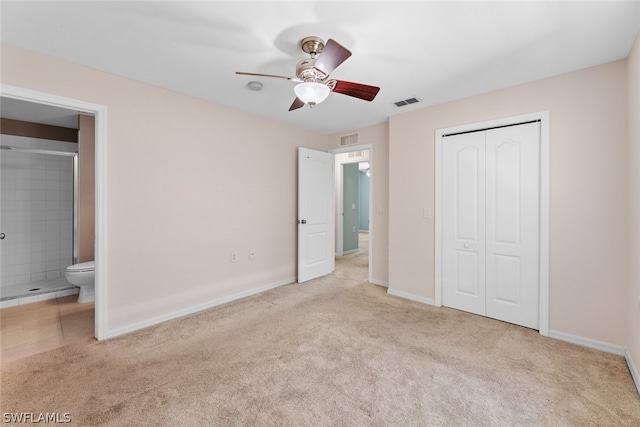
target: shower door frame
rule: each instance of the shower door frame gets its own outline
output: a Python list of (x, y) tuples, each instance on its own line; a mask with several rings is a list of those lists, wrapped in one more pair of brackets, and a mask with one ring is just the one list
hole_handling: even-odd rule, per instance
[(107, 327), (108, 316), (107, 295), (108, 276), (107, 259), (107, 124), (107, 107), (102, 105), (11, 85), (0, 84), (0, 96), (32, 103), (52, 106), (75, 110), (80, 114), (92, 115), (95, 119), (95, 258), (95, 336), (99, 341), (112, 337)]
[(13, 151), (34, 154), (41, 154), (65, 157), (72, 157), (73, 179), (73, 217), (72, 240), (72, 263), (77, 265), (78, 261), (79, 233), (78, 226), (79, 202), (78, 163), (78, 157), (79, 153), (75, 152), (70, 152), (47, 150), (16, 147), (8, 145), (0, 145), (0, 149), (8, 151)]

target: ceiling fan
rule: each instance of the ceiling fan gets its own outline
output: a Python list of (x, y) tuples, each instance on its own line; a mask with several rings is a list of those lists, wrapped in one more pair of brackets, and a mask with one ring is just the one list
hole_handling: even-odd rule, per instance
[(298, 45), (305, 53), (309, 54), (310, 58), (299, 61), (296, 68), (296, 77), (290, 77), (267, 74), (243, 72), (236, 72), (236, 74), (254, 76), (280, 78), (299, 83), (294, 88), (296, 97), (288, 111), (296, 110), (307, 104), (311, 107), (325, 100), (331, 92), (335, 92), (372, 102), (381, 88), (372, 86), (340, 80), (328, 79), (330, 73), (353, 54), (331, 38), (325, 43), (320, 37), (312, 36), (303, 38)]

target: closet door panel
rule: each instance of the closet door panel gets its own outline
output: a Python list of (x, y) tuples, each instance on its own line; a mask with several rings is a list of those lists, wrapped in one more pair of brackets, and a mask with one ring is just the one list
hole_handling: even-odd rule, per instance
[(539, 298), (539, 163), (539, 123), (530, 123), (486, 131), (486, 257), (487, 261), (486, 272), (487, 316), (528, 327), (538, 328)]
[(485, 164), (484, 133), (470, 133), (447, 137), (443, 152), (443, 184), (446, 190), (443, 195), (443, 303), (447, 306), (478, 314), (485, 315), (485, 225), (485, 197), (484, 193), (485, 183)]

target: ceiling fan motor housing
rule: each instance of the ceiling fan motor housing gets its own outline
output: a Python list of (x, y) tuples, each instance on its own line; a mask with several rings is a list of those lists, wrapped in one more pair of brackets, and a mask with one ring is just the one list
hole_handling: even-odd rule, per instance
[(296, 67), (296, 73), (297, 77), (306, 82), (314, 82), (312, 81), (320, 82), (326, 79), (328, 75), (317, 69), (315, 66), (316, 59), (313, 58), (303, 59), (304, 60), (299, 61)]
[(299, 43), (299, 46), (304, 52), (309, 54), (313, 57), (321, 53), (324, 47), (324, 41), (320, 37), (314, 36), (304, 37)]

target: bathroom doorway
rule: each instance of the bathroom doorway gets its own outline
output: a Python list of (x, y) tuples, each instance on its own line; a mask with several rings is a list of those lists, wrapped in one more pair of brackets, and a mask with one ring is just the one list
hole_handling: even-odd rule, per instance
[[(38, 291), (26, 291), (38, 293), (33, 295), (18, 296), (25, 299), (24, 303), (39, 300), (38, 304), (43, 304), (43, 300), (47, 301), (47, 297), (52, 297), (49, 301), (56, 301), (52, 298), (64, 299), (65, 306), (69, 309), (68, 313), (74, 312), (76, 319), (81, 311), (85, 312), (83, 316), (91, 321), (91, 334), (99, 339), (106, 338), (104, 323), (105, 316), (103, 296), (105, 292), (104, 286), (106, 273), (100, 266), (104, 266), (105, 241), (104, 236), (104, 213), (106, 209), (106, 198), (104, 186), (100, 185), (106, 182), (105, 170), (106, 134), (106, 108), (98, 105), (19, 88), (10, 86), (2, 86), (3, 117), (12, 110), (4, 108), (4, 101), (18, 102), (22, 103), (19, 117), (14, 118), (24, 121), (36, 121), (33, 116), (37, 116), (43, 108), (47, 108), (49, 112), (69, 114), (75, 114), (75, 121), (78, 122), (78, 113), (95, 120), (95, 127), (92, 131), (95, 142), (95, 161), (91, 168), (85, 169), (94, 169), (93, 179), (89, 185), (95, 192), (95, 200), (90, 203), (95, 206), (95, 211), (91, 213), (95, 222), (91, 226), (95, 236), (90, 244), (92, 255), (95, 246), (96, 279), (95, 283), (96, 293), (95, 310), (91, 307), (91, 317), (87, 318), (86, 310), (79, 310), (80, 304), (75, 303), (77, 288), (69, 285), (64, 278), (64, 270), (67, 266), (84, 260), (78, 259), (77, 248), (73, 243), (78, 237), (77, 232), (74, 237), (69, 238), (66, 232), (77, 227), (77, 225), (65, 223), (61, 224), (59, 228), (52, 224), (48, 230), (46, 224), (59, 216), (67, 220), (72, 216), (73, 208), (69, 209), (69, 200), (73, 203), (73, 191), (60, 187), (59, 194), (45, 195), (44, 203), (36, 199), (43, 197), (41, 191), (28, 197), (40, 202), (31, 207), (37, 211), (44, 207), (46, 212), (47, 200), (51, 201), (50, 206), (54, 210), (60, 204), (60, 213), (54, 213), (51, 219), (44, 218), (45, 243), (28, 244), (29, 254), (35, 249), (48, 248), (55, 252), (54, 243), (47, 243), (59, 234), (64, 243), (61, 243), (59, 252), (61, 257), (57, 264), (59, 268), (57, 278), (54, 270), (55, 264), (54, 260), (44, 261), (44, 265), (32, 266), (34, 270), (45, 268), (44, 272), (28, 270), (25, 274), (27, 261), (19, 264), (23, 265), (18, 269), (14, 268), (5, 270), (3, 265), (3, 276), (9, 276), (8, 270), (12, 270), (14, 285), (18, 282), (26, 283), (26, 275), (33, 276), (28, 279), (34, 279), (31, 284), (38, 282), (36, 286), (30, 286), (29, 289), (34, 289), (43, 285)], [(73, 176), (68, 179), (69, 175), (63, 167), (65, 162), (58, 158), (68, 158), (66, 154), (33, 152), (20, 152), (20, 150), (9, 150), (3, 149), (1, 154), (5, 160), (16, 161), (15, 155), (19, 153), (18, 163), (23, 162), (25, 156), (39, 157), (41, 162), (39, 167), (48, 165), (46, 159), (42, 164), (42, 157), (47, 156), (59, 161), (50, 160), (49, 164), (59, 163), (61, 169), (58, 174), (52, 169), (51, 175), (52, 181), (43, 185), (53, 187), (57, 185), (56, 179), (60, 177), (60, 185), (63, 181), (73, 181)], [(65, 143), (53, 150), (44, 150), (44, 148), (52, 149), (55, 144), (46, 147), (42, 145), (49, 141), (38, 141), (38, 138), (26, 138), (30, 141), (20, 141), (15, 138), (6, 138), (3, 134), (2, 139), (3, 146), (8, 142), (13, 146), (17, 144), (24, 148), (46, 151), (72, 151)], [(27, 195), (14, 188), (13, 192), (14, 205), (25, 207)], [(3, 286), (10, 284), (11, 278), (1, 287), (3, 300), (10, 295), (6, 290), (10, 288)], [(3, 264), (16, 259), (14, 254), (10, 256), (4, 251), (2, 260)], [(43, 228), (42, 219), (35, 214), (41, 221), (35, 228), (28, 231), (37, 231)], [(31, 177), (39, 180), (43, 177), (41, 172), (31, 173)], [(18, 203), (14, 198), (19, 193), (18, 197), (25, 201)], [(27, 172), (21, 172), (17, 174), (26, 179)], [(3, 181), (3, 193), (7, 186), (7, 181)], [(37, 240), (36, 237), (29, 236), (30, 242)], [(23, 244), (21, 252), (28, 252)], [(74, 298), (74, 305), (67, 304)], [(60, 201), (55, 200), (57, 195), (61, 196)], [(35, 256), (36, 262), (40, 262), (39, 256)], [(14, 273), (22, 273), (21, 277), (17, 277)], [(60, 314), (67, 309), (59, 308)], [(55, 113), (50, 120), (56, 120)], [(26, 225), (20, 225), (21, 229), (25, 229)], [(26, 187), (24, 182), (18, 186)], [(2, 241), (2, 250), (6, 246)], [(61, 289), (56, 288), (57, 285), (63, 286)], [(36, 187), (42, 185), (41, 183), (36, 183)], [(72, 295), (64, 296), (65, 292)], [(12, 194), (2, 199), (10, 198)], [(9, 209), (3, 209), (3, 214)], [(47, 171), (43, 175), (47, 178)], [(2, 305), (8, 307), (10, 303)], [(3, 178), (9, 175), (8, 171)], [(37, 192), (43, 189), (36, 188)], [(43, 283), (42, 278), (48, 284)], [(75, 157), (79, 156), (76, 151)], [(8, 216), (13, 215), (15, 220), (15, 213)], [(35, 258), (31, 257), (30, 262)], [(35, 215), (30, 214), (30, 218)], [(28, 147), (29, 143), (33, 146)], [(3, 315), (3, 324), (5, 319)]]
[[(1, 97), (2, 129), (0, 136), (0, 205), (2, 209), (0, 215), (0, 303), (2, 322), (2, 361), (10, 361), (53, 348), (80, 339), (94, 337), (94, 303), (77, 304), (79, 289), (65, 279), (65, 268), (79, 262), (79, 144), (86, 129), (80, 129), (78, 111), (38, 105)], [(94, 170), (91, 166), (84, 165), (85, 170)], [(93, 247), (89, 253), (84, 255), (93, 257)]]

